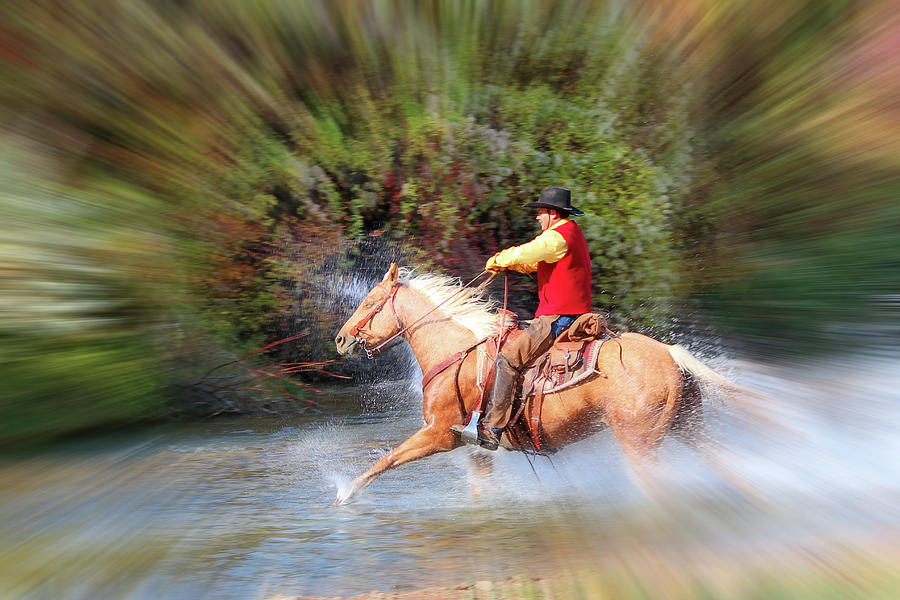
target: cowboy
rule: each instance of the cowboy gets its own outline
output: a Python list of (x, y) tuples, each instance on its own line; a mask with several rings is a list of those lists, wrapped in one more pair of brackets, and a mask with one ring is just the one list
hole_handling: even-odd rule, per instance
[[(580, 228), (570, 217), (585, 214), (572, 206), (570, 190), (559, 187), (549, 187), (541, 192), (538, 200), (528, 203), (526, 207), (539, 209), (536, 218), (543, 231), (530, 242), (498, 252), (487, 261), (485, 269), (497, 273), (508, 270), (526, 273), (537, 272), (539, 304), (534, 319), (524, 324), (524, 334), (508, 342), (501, 350), (497, 358), (491, 398), (477, 435), (477, 444), (494, 451), (498, 446), (500, 437), (510, 418), (523, 370), (551, 347), (554, 340), (580, 315), (591, 311), (591, 264), (587, 242)], [(463, 425), (455, 425), (450, 429), (465, 441), (475, 443), (474, 436), (463, 436)]]

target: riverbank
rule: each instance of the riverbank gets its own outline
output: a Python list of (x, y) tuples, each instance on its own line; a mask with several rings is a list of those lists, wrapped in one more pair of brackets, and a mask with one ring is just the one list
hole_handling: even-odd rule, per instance
[(868, 543), (865, 550), (836, 543), (825, 550), (800, 549), (790, 557), (776, 551), (746, 561), (706, 555), (701, 562), (688, 554), (674, 553), (670, 556), (644, 548), (639, 552), (608, 559), (596, 569), (563, 572), (553, 577), (512, 576), (502, 581), (485, 580), (448, 587), (431, 587), (408, 591), (387, 592), (377, 591), (349, 596), (272, 596), (269, 600), (610, 600), (649, 599), (687, 600), (698, 598), (732, 599), (781, 598), (795, 600), (833, 598), (867, 600), (886, 600), (900, 597), (900, 546), (888, 542), (891, 537)]

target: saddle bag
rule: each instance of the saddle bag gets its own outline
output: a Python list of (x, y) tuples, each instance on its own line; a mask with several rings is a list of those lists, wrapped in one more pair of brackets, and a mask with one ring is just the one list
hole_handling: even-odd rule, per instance
[(561, 373), (563, 374), (575, 371), (581, 368), (584, 363), (584, 351), (589, 341), (557, 341), (549, 351), (549, 371), (552, 373)]

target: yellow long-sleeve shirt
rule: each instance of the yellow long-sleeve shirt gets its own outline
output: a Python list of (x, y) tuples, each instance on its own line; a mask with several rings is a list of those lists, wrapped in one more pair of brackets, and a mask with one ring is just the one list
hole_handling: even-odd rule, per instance
[(508, 248), (496, 254), (488, 262), (486, 269), (493, 265), (524, 273), (537, 272), (539, 262), (555, 263), (563, 258), (568, 250), (566, 242), (562, 235), (554, 230), (568, 222), (568, 219), (562, 219), (544, 231), (531, 241), (524, 244)]

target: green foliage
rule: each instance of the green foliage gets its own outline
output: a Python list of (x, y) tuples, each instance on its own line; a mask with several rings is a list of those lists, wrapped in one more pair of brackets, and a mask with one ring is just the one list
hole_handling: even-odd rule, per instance
[(162, 394), (167, 381), (161, 376), (160, 361), (153, 360), (154, 353), (148, 347), (148, 340), (127, 332), (100, 334), (65, 335), (52, 339), (7, 335), (0, 336), (2, 346), (0, 378), (5, 382), (0, 407), (6, 417), (0, 423), (0, 439), (4, 446), (39, 443), (68, 432), (82, 431), (157, 419), (168, 411), (168, 402)]
[(896, 302), (883, 312), (872, 306), (899, 293), (895, 248), (900, 240), (900, 211), (895, 200), (900, 192), (900, 138), (892, 99), (898, 94), (898, 78), (886, 54), (896, 16), (890, 2), (841, 2), (756, 3), (741, 10), (710, 10), (711, 0), (694, 7), (704, 14), (704, 26), (696, 27), (690, 10), (678, 16), (669, 35), (687, 40), (680, 48), (690, 47), (695, 76), (706, 81), (706, 89), (700, 99), (706, 112), (701, 131), (707, 148), (716, 157), (715, 170), (704, 175), (707, 196), (694, 207), (716, 232), (695, 248), (710, 284), (696, 289), (698, 297), (723, 331), (744, 340), (765, 355), (817, 351), (872, 341), (871, 322), (897, 322)]
[[(3, 195), (4, 334), (16, 340), (17, 356), (4, 370), (15, 383), (17, 405), (30, 396), (68, 398), (73, 379), (101, 365), (100, 341), (131, 334), (125, 364), (146, 360), (146, 374), (133, 367), (78, 381), (83, 390), (67, 412), (92, 415), (93, 398), (109, 398), (106, 390), (147, 389), (124, 397), (121, 419), (160, 411), (159, 391), (174, 378), (166, 361), (180, 362), (172, 336), (215, 337), (224, 348), (240, 353), (302, 330), (312, 334), (276, 353), (317, 361), (344, 313), (322, 298), (334, 293), (330, 270), (368, 265), (371, 240), (426, 267), (469, 277), (481, 270), (487, 255), (535, 235), (533, 215), (521, 206), (549, 184), (570, 187), (594, 258), (594, 304), (613, 311), (618, 324), (666, 331), (680, 302), (696, 296), (726, 326), (748, 339), (815, 338), (850, 317), (845, 304), (896, 293), (896, 261), (889, 258), (899, 214), (883, 199), (896, 197), (896, 140), (887, 117), (865, 109), (889, 97), (897, 79), (850, 67), (890, 41), (877, 29), (861, 43), (857, 34), (882, 18), (882, 4), (850, 12), (843, 3), (802, 3), (795, 12), (776, 2), (714, 7), (705, 0), (678, 11), (656, 11), (652, 1), (624, 9), (615, 3), (554, 0), (546, 2), (387, 2), (129, 3), (18, 3), (8, 13), (10, 43), (2, 65)], [(39, 363), (53, 346), (74, 361), (52, 360), (42, 381), (21, 362)], [(513, 307), (524, 312), (533, 307), (533, 284), (515, 285)], [(849, 263), (860, 276), (858, 289), (833, 286)], [(173, 348), (161, 362), (156, 347)]]

